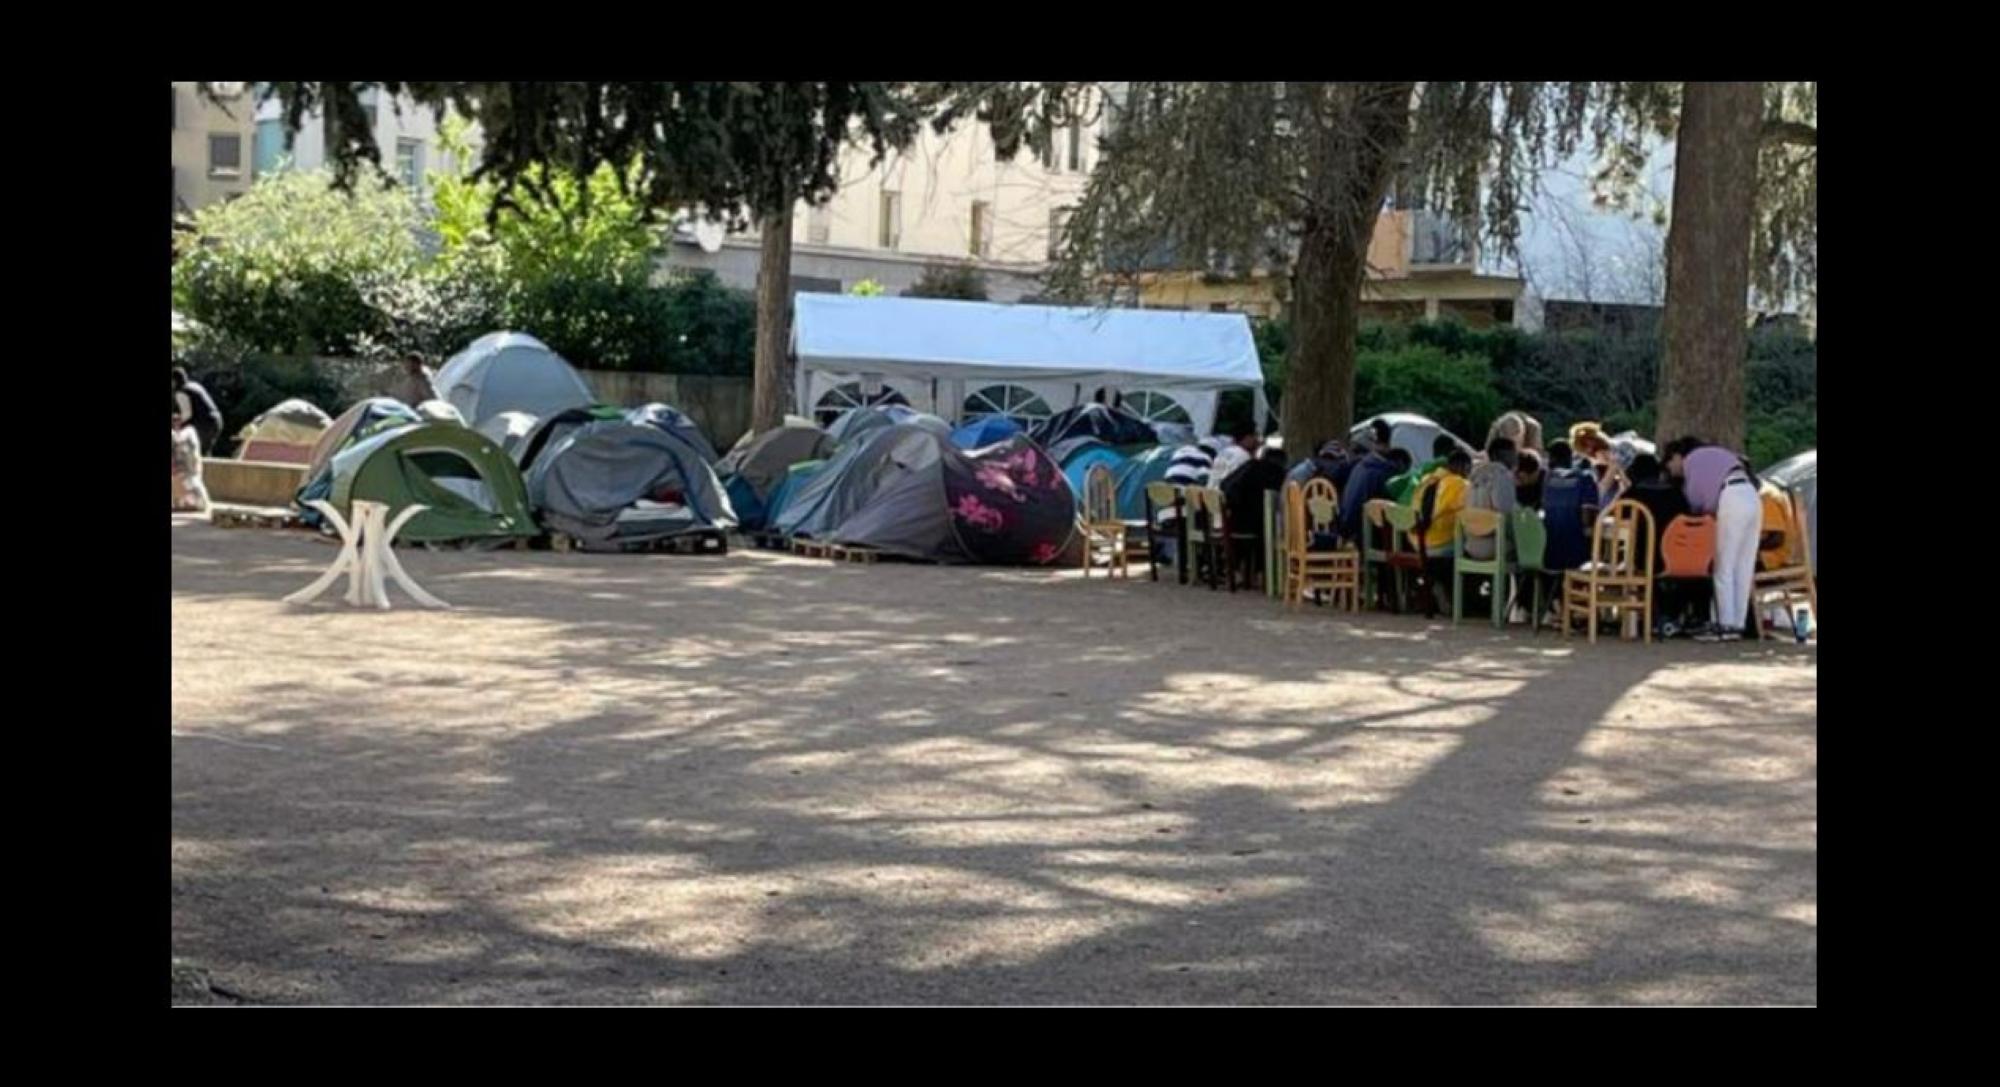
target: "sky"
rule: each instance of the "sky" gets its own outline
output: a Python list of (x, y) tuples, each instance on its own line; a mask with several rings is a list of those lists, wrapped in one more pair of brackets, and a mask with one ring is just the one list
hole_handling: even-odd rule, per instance
[[(1664, 288), (1663, 250), (1666, 227), (1655, 225), (1649, 213), (1635, 219), (1630, 211), (1594, 207), (1589, 179), (1595, 164), (1595, 157), (1586, 149), (1560, 165), (1542, 171), (1518, 240), (1519, 260), (1506, 262), (1491, 256), (1485, 262), (1491, 270), (1520, 274), (1530, 282), (1521, 317), (1523, 325), (1539, 325), (1540, 301), (1548, 299), (1659, 304)], [(1673, 144), (1662, 141), (1650, 149), (1643, 206), (1666, 209), (1671, 197)]]

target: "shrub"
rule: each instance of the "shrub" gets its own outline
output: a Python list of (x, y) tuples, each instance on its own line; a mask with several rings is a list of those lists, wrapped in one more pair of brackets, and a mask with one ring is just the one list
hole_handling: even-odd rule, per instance
[(1489, 361), (1479, 356), (1449, 354), (1437, 346), (1413, 344), (1389, 350), (1373, 349), (1362, 352), (1356, 362), (1356, 418), (1391, 411), (1413, 411), (1423, 414), (1470, 441), (1482, 440), (1489, 423), (1504, 410)]
[(931, 298), (984, 301), (989, 297), (984, 274), (975, 266), (963, 263), (932, 263), (926, 265), (916, 283), (902, 293), (906, 297)]

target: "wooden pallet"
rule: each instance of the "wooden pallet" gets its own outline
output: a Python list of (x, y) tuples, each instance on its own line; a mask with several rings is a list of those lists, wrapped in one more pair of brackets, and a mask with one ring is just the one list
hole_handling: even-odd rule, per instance
[(274, 528), (281, 529), (302, 527), (303, 523), (296, 511), (280, 507), (265, 507), (219, 504), (213, 504), (210, 510), (210, 523), (218, 527), (231, 528)]
[(752, 532), (744, 534), (754, 547), (766, 550), (790, 550), (790, 538), (778, 533), (768, 532)]
[(794, 555), (811, 558), (831, 558), (831, 546), (823, 541), (801, 538), (794, 538), (791, 543), (791, 550)]
[(708, 554), (726, 555), (728, 550), (727, 534), (715, 529), (664, 538), (637, 542), (610, 541), (604, 544), (593, 545), (561, 532), (550, 533), (550, 547), (557, 552), (637, 553)]
[(874, 564), (882, 554), (873, 548), (832, 545), (829, 557), (836, 561)]

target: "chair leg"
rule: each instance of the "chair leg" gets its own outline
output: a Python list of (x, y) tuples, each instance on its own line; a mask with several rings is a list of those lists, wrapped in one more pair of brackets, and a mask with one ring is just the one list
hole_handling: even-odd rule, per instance
[(1504, 629), (1508, 602), (1506, 589), (1509, 585), (1504, 565), (1492, 574), (1492, 623), (1495, 629)]
[(1600, 616), (1599, 599), (1597, 587), (1593, 582), (1588, 592), (1589, 613), (1587, 621), (1588, 638), (1589, 644), (1596, 645)]
[(1452, 624), (1456, 628), (1462, 619), (1464, 595), (1463, 590), (1463, 576), (1458, 565), (1454, 562), (1451, 578), (1452, 584)]

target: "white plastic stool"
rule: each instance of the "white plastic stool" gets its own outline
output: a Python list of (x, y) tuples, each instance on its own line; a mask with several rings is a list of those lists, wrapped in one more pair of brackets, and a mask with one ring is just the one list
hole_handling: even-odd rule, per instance
[(286, 603), (305, 604), (315, 600), (344, 573), (350, 577), (346, 597), (348, 604), (390, 609), (384, 578), (385, 573), (411, 597), (424, 606), (447, 609), (451, 606), (425, 591), (404, 570), (391, 547), (394, 537), (411, 518), (428, 507), (417, 503), (403, 509), (392, 522), (387, 521), (387, 505), (361, 500), (353, 503), (354, 523), (347, 522), (330, 503), (320, 499), (309, 503), (323, 515), (341, 537), (341, 549), (332, 565), (312, 584), (284, 598)]

